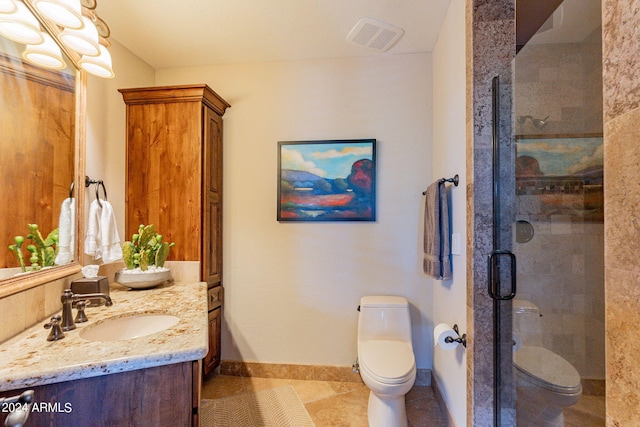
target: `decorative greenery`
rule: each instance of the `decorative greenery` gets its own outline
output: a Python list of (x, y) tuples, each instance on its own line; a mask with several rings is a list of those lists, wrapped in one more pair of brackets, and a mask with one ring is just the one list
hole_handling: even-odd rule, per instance
[(138, 233), (132, 235), (132, 241), (126, 241), (122, 246), (123, 258), (127, 270), (132, 270), (139, 267), (142, 271), (148, 270), (149, 266), (163, 267), (166, 260), (170, 252), (170, 248), (176, 244), (172, 243), (162, 242), (163, 236), (155, 233), (153, 224), (148, 225), (140, 224)]
[(29, 245), (28, 244), (27, 249), (30, 253), (29, 261), (31, 262), (30, 268), (26, 266), (22, 250), (22, 245), (25, 241), (24, 237), (19, 235), (14, 238), (15, 243), (7, 247), (13, 252), (17, 259), (23, 272), (40, 270), (41, 268), (55, 265), (55, 260), (58, 250), (57, 246), (58, 240), (58, 230), (57, 228), (50, 232), (44, 240), (36, 224), (28, 224), (29, 232), (26, 237), (34, 243)]

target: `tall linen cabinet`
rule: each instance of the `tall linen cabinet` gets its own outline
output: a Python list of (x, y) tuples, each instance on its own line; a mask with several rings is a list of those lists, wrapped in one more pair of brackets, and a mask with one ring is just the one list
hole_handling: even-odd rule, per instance
[(137, 231), (139, 224), (154, 224), (157, 232), (163, 234), (163, 240), (177, 243), (171, 250), (170, 261), (200, 261), (200, 279), (208, 283), (209, 307), (209, 352), (203, 361), (205, 376), (220, 363), (220, 334), (222, 299), (222, 116), (230, 105), (205, 84), (191, 85), (120, 89), (126, 105), (127, 134), (126, 161), (126, 233), (128, 238)]

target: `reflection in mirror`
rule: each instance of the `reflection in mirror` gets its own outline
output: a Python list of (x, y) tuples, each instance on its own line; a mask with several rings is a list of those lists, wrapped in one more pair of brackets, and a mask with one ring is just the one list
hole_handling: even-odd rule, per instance
[[(76, 69), (48, 34), (41, 32), (39, 22), (32, 16), (26, 20), (36, 27), (47, 44), (41, 49), (48, 49), (45, 53), (33, 46), (31, 41), (25, 39), (18, 43), (16, 37), (12, 37), (8, 20), (3, 18), (0, 11), (0, 145), (0, 280), (13, 278), (17, 274), (29, 274), (33, 271), (68, 264), (75, 259), (75, 209), (73, 183), (75, 175), (76, 153)], [(19, 0), (1, 0), (8, 9), (12, 4), (24, 11), (30, 12)], [(47, 68), (36, 64), (44, 64)]]

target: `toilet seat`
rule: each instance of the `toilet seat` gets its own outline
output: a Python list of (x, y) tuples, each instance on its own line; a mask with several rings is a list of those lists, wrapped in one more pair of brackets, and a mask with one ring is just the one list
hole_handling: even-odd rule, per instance
[(394, 340), (369, 340), (360, 343), (359, 361), (360, 369), (373, 379), (378, 382), (386, 384), (400, 384), (409, 380), (415, 373), (415, 359), (412, 347), (407, 342)]
[(580, 393), (582, 389), (580, 376), (576, 369), (566, 360), (559, 355), (543, 347), (531, 346), (524, 346), (514, 353), (514, 364), (518, 371), (525, 376), (527, 380), (537, 386), (557, 393), (568, 394)]

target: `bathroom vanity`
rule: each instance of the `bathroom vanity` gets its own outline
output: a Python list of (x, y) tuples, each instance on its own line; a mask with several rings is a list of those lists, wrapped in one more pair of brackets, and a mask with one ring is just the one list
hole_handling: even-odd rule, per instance
[[(114, 306), (87, 307), (88, 323), (76, 323), (77, 329), (66, 332), (63, 340), (47, 341), (48, 331), (40, 323), (0, 345), (0, 397), (10, 397), (28, 389), (35, 390), (34, 403), (27, 425), (31, 427), (54, 425), (100, 426), (198, 426), (198, 413), (200, 397), (201, 360), (208, 351), (207, 283), (176, 283), (142, 291), (129, 290), (116, 284), (112, 284), (110, 294)], [(180, 319), (175, 324), (157, 332), (135, 338), (122, 339), (117, 335), (128, 333), (119, 325), (112, 341), (85, 340), (91, 328), (103, 327), (116, 319), (156, 314), (171, 315)]]

